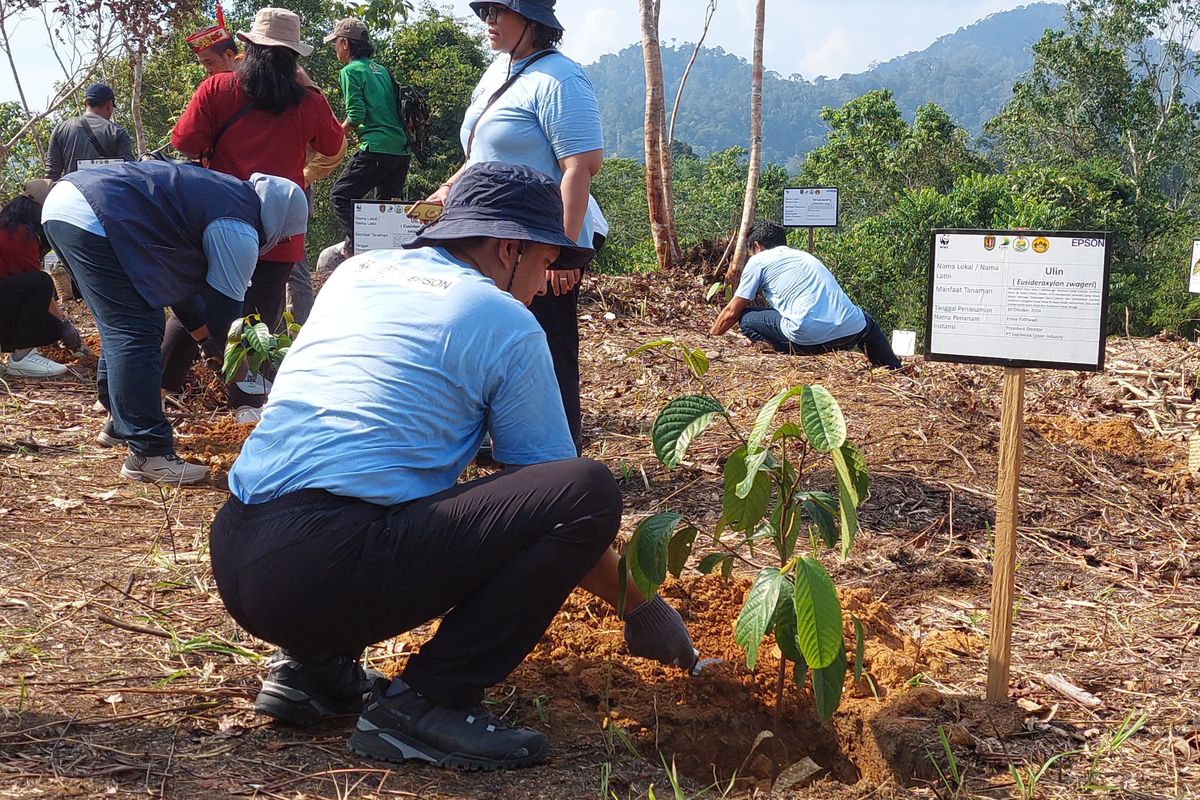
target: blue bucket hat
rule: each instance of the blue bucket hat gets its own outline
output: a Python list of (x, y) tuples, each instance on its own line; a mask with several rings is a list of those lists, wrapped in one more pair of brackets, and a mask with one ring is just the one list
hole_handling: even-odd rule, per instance
[(555, 0), (475, 0), (469, 4), (472, 10), (478, 15), (486, 6), (493, 5), (503, 6), (527, 19), (560, 31), (565, 30), (554, 14)]
[(435, 246), (447, 240), (480, 237), (536, 242), (560, 247), (560, 255), (553, 267), (559, 269), (577, 269), (586, 266), (595, 254), (592, 249), (579, 246), (565, 235), (563, 225), (563, 207), (559, 185), (550, 177), (529, 167), (503, 162), (482, 162), (470, 166), (453, 185), (442, 212), (437, 220), (422, 227), (407, 248)]

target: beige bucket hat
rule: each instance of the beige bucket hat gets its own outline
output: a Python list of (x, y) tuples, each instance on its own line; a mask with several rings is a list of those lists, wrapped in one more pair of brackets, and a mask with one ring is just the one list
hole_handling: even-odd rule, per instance
[(249, 32), (237, 32), (238, 39), (263, 46), (279, 46), (291, 49), (303, 56), (309, 56), (314, 49), (312, 45), (300, 41), (300, 33), (301, 25), (299, 16), (288, 9), (271, 7), (264, 7), (257, 12)]

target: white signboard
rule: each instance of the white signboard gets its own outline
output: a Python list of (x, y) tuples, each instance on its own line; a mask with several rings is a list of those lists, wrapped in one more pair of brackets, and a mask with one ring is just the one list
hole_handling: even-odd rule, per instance
[(937, 230), (933, 233), (929, 270), (926, 357), (931, 360), (1098, 371), (1103, 368), (1105, 319), (1107, 310), (1109, 251), (1107, 233)]
[(1200, 240), (1194, 240), (1193, 243), (1189, 269), (1189, 283), (1188, 281), (1189, 292), (1195, 294), (1200, 294)]
[(806, 227), (836, 227), (838, 223), (838, 189), (830, 187), (784, 188), (783, 219), (783, 226)]
[(125, 163), (122, 158), (96, 158), (94, 159), (81, 159), (77, 161), (77, 170), (86, 170), (109, 165)]
[(354, 210), (353, 249), (356, 254), (383, 249), (397, 249), (412, 241), (423, 223), (410, 219), (405, 213), (404, 209), (409, 203), (362, 200), (354, 202)]

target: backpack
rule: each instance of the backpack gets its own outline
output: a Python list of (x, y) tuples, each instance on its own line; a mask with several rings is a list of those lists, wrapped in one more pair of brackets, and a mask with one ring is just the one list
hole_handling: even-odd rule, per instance
[(429, 154), (431, 125), (430, 121), (431, 115), (425, 91), (413, 86), (401, 86), (393, 80), (397, 98), (397, 108), (407, 139), (409, 148), (420, 165), (424, 166)]

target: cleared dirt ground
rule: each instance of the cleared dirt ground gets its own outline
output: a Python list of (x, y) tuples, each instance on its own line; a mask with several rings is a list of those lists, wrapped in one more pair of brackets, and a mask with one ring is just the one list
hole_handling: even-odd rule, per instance
[[(916, 362), (902, 374), (874, 373), (857, 353), (793, 359), (760, 352), (731, 335), (716, 341), (704, 335), (716, 307), (699, 304), (700, 278), (660, 275), (590, 279), (582, 312), (586, 452), (607, 464), (623, 483), (626, 533), (645, 515), (670, 507), (710, 530), (720, 513), (720, 458), (731, 446), (719, 431), (698, 439), (686, 465), (669, 472), (656, 462), (646, 436), (657, 409), (674, 395), (698, 390), (683, 367), (658, 354), (625, 358), (634, 346), (667, 333), (709, 351), (711, 390), (748, 427), (761, 402), (786, 385), (821, 382), (837, 396), (873, 475), (871, 496), (861, 511), (864, 529), (847, 563), (827, 565), (866, 630), (866, 671), (829, 727), (817, 723), (808, 691), (787, 690), (778, 737), (770, 738), (777, 653), (768, 645), (755, 674), (748, 673), (731, 636), (745, 581), (689, 576), (664, 590), (685, 616), (704, 655), (726, 659), (697, 679), (626, 656), (619, 623), (592, 597), (574, 595), (531, 657), (489, 696), (495, 712), (547, 731), (555, 748), (548, 765), (506, 774), (470, 775), (360, 761), (344, 747), (352, 718), (304, 731), (269, 725), (250, 710), (269, 645), (246, 638), (225, 614), (207, 566), (207, 526), (224, 499), (223, 476), (248, 430), (218, 409), (213, 388), (198, 379), (175, 414), (180, 451), (213, 464), (213, 485), (176, 491), (125, 482), (116, 474), (123, 454), (99, 447), (91, 366), (78, 363), (64, 380), (0, 385), (0, 797), (357, 797), (576, 798), (672, 796), (664, 766), (674, 763), (687, 796), (768, 796), (773, 766), (812, 758), (822, 769), (813, 783), (775, 786), (777, 797), (1017, 797), (1050, 758), (1031, 797), (1200, 797), (1200, 486), (1186, 471), (1185, 432), (1194, 428), (1200, 348), (1177, 339), (1112, 340), (1106, 374), (1029, 373), (1010, 704), (984, 704), (1000, 369)], [(416, 631), (370, 650), (371, 664), (395, 672), (429, 632)], [(1123, 743), (1114, 734), (1144, 713), (1145, 724)], [(960, 781), (952, 777), (938, 729), (952, 750)], [(713, 550), (703, 535), (694, 554)]]

